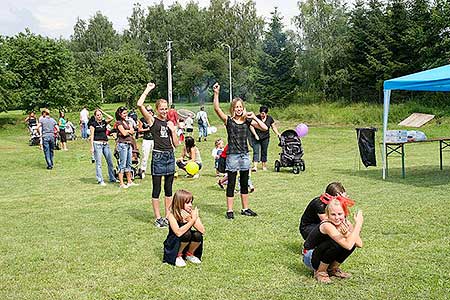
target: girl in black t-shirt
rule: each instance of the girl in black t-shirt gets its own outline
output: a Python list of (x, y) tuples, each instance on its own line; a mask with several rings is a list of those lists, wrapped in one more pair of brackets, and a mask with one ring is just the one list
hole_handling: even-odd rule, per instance
[[(109, 181), (112, 183), (116, 182), (117, 179), (115, 177), (111, 151), (108, 142), (108, 138), (106, 132), (106, 128), (109, 123), (113, 120), (113, 117), (104, 112), (100, 109), (96, 109), (93, 116), (89, 122), (90, 134), (90, 142), (91, 146), (90, 149), (91, 153), (94, 158), (96, 166), (96, 175), (97, 181), (100, 185), (105, 186), (102, 173), (102, 163), (101, 158), (103, 154), (107, 163), (108, 169)], [(106, 121), (103, 117), (103, 113), (106, 117)]]
[(234, 219), (233, 209), (234, 195), (234, 190), (236, 183), (237, 172), (239, 171), (240, 175), (240, 189), (242, 207), (241, 214), (247, 216), (257, 216), (257, 214), (248, 207), (248, 186), (250, 163), (247, 141), (250, 133), (249, 126), (252, 126), (263, 131), (268, 129), (266, 125), (252, 112), (246, 112), (244, 106), (243, 100), (237, 97), (232, 101), (230, 109), (231, 116), (227, 116), (220, 107), (219, 102), (220, 85), (216, 83), (213, 88), (214, 94), (214, 109), (216, 113), (226, 126), (228, 139), (228, 147), (226, 165), (226, 169), (228, 177), (228, 182), (226, 195), (227, 197), (227, 210), (226, 215), (227, 219)]
[[(168, 227), (168, 222), (167, 218), (172, 201), (172, 188), (175, 170), (175, 165), (174, 148), (178, 145), (178, 141), (176, 133), (176, 128), (172, 121), (167, 121), (168, 106), (167, 101), (163, 99), (158, 99), (155, 104), (156, 112), (156, 118), (145, 109), (144, 102), (148, 93), (155, 88), (155, 83), (148, 83), (145, 90), (138, 100), (137, 105), (150, 128), (150, 131), (154, 139), (154, 148), (152, 154), (152, 160), (151, 164), (152, 172), (152, 204), (155, 217), (155, 226), (160, 227)], [(165, 209), (165, 218), (162, 218), (160, 212), (159, 197), (161, 190), (161, 185), (163, 175), (164, 177)]]

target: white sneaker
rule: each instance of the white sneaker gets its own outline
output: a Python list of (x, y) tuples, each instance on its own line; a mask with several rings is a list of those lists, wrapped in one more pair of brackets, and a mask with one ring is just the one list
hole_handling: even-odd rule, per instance
[(133, 186), (137, 186), (140, 185), (134, 182), (130, 182), (132, 183), (128, 183), (127, 186), (128, 187)]
[(119, 188), (127, 189), (128, 187), (128, 185), (124, 184), (123, 184), (119, 186), (121, 187)]
[(103, 182), (99, 182), (99, 185), (102, 186), (106, 186), (106, 183), (102, 181)]
[(186, 260), (192, 263), (197, 264), (201, 264), (201, 260), (195, 256), (186, 256)]
[(191, 178), (195, 179), (198, 179), (199, 178), (199, 174), (198, 173), (196, 174)]
[(186, 265), (186, 263), (181, 256), (179, 257), (177, 257), (176, 260), (175, 265), (178, 267), (185, 267)]

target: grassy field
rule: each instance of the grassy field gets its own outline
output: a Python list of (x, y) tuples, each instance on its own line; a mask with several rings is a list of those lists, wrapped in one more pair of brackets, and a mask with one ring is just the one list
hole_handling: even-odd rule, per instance
[[(139, 186), (122, 191), (115, 183), (102, 188), (95, 183), (95, 166), (91, 163), (88, 143), (80, 140), (69, 142), (69, 152), (56, 151), (55, 168), (51, 171), (46, 170), (43, 154), (37, 147), (29, 147), (26, 127), (18, 122), (25, 117), (21, 112), (0, 113), (0, 166), (3, 174), (0, 183), (0, 299), (274, 299), (322, 299), (330, 296), (339, 299), (448, 299), (450, 280), (450, 231), (448, 195), (450, 191), (450, 155), (444, 152), (444, 170), (440, 172), (438, 145), (434, 143), (407, 146), (407, 179), (401, 179), (400, 159), (391, 159), (388, 180), (381, 180), (381, 167), (365, 169), (359, 162), (354, 125), (334, 126), (313, 120), (320, 109), (305, 109), (302, 114), (311, 116), (311, 120), (306, 118), (282, 120), (278, 125), (281, 130), (291, 128), (300, 121), (311, 124), (308, 136), (303, 139), (307, 171), (295, 176), (288, 167), (277, 173), (271, 170), (252, 174), (256, 190), (250, 197), (250, 207), (260, 214), (255, 218), (238, 216), (232, 221), (225, 219), (225, 194), (216, 184), (211, 153), (214, 138), (225, 137), (225, 131), (207, 107), (213, 124), (219, 128), (218, 133), (199, 145), (205, 166), (198, 181), (180, 176), (175, 182), (174, 189), (184, 188), (193, 191), (206, 231), (203, 264), (179, 269), (162, 263), (162, 244), (168, 230), (154, 228), (151, 207), (151, 177), (146, 177)], [(335, 281), (327, 286), (316, 284), (310, 273), (302, 264), (299, 253), (302, 241), (298, 231), (298, 220), (308, 202), (323, 191), (328, 182), (341, 181), (364, 214), (363, 239), (366, 245), (354, 253), (343, 266), (354, 275), (349, 281)], [(447, 136), (450, 129), (447, 122), (430, 124), (422, 130), (430, 137)], [(272, 138), (268, 162), (271, 167), (279, 152), (276, 140)], [(381, 150), (377, 147), (377, 159), (381, 166)], [(357, 108), (351, 118), (356, 119), (361, 110)], [(239, 199), (235, 206), (235, 212), (241, 208)], [(381, 127), (380, 123), (360, 122)], [(108, 105), (107, 110), (111, 112), (116, 106)], [(76, 120), (78, 115), (72, 112), (71, 119)]]

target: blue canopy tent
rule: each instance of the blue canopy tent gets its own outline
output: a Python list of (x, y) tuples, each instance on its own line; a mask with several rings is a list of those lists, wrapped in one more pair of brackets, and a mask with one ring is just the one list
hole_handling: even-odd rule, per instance
[(383, 124), (383, 148), (382, 152), (383, 170), (383, 179), (385, 179), (386, 173), (386, 135), (388, 119), (391, 91), (394, 90), (430, 91), (450, 91), (450, 65), (446, 65), (441, 67), (436, 68), (404, 76), (388, 80), (384, 82), (384, 101)]

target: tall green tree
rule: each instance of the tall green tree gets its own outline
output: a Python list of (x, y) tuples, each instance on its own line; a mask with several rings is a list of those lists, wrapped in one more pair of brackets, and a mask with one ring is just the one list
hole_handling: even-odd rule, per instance
[(299, 6), (300, 14), (294, 19), (300, 34), (299, 72), (303, 85), (303, 89), (319, 91), (324, 95), (333, 96), (337, 96), (342, 95), (342, 87), (348, 85), (349, 77), (346, 66), (349, 60), (348, 55), (349, 44), (347, 7), (339, 0), (307, 0), (299, 2)]
[(42, 107), (57, 108), (71, 107), (76, 101), (77, 88), (74, 78), (74, 64), (73, 57), (63, 41), (57, 41), (37, 35), (32, 34), (28, 29), (24, 33), (20, 33), (16, 36), (7, 38), (2, 41), (2, 49), (0, 52), (2, 64), (1, 75), (6, 81), (1, 84), (2, 88), (7, 90), (7, 95), (16, 103), (6, 103), (6, 109), (8, 105), (28, 111)]
[(140, 52), (129, 44), (125, 44), (117, 51), (107, 50), (100, 60), (99, 72), (105, 91), (106, 96), (114, 101), (124, 101), (131, 107), (133, 107), (137, 98), (144, 89), (146, 84), (151, 78), (145, 58)]
[(276, 8), (272, 15), (271, 21), (265, 34), (260, 55), (260, 59), (258, 64), (260, 72), (257, 81), (257, 96), (260, 102), (269, 106), (286, 106), (291, 103), (295, 94), (296, 83), (295, 74), (295, 50), (292, 43), (288, 40), (286, 34), (283, 30), (282, 18)]

